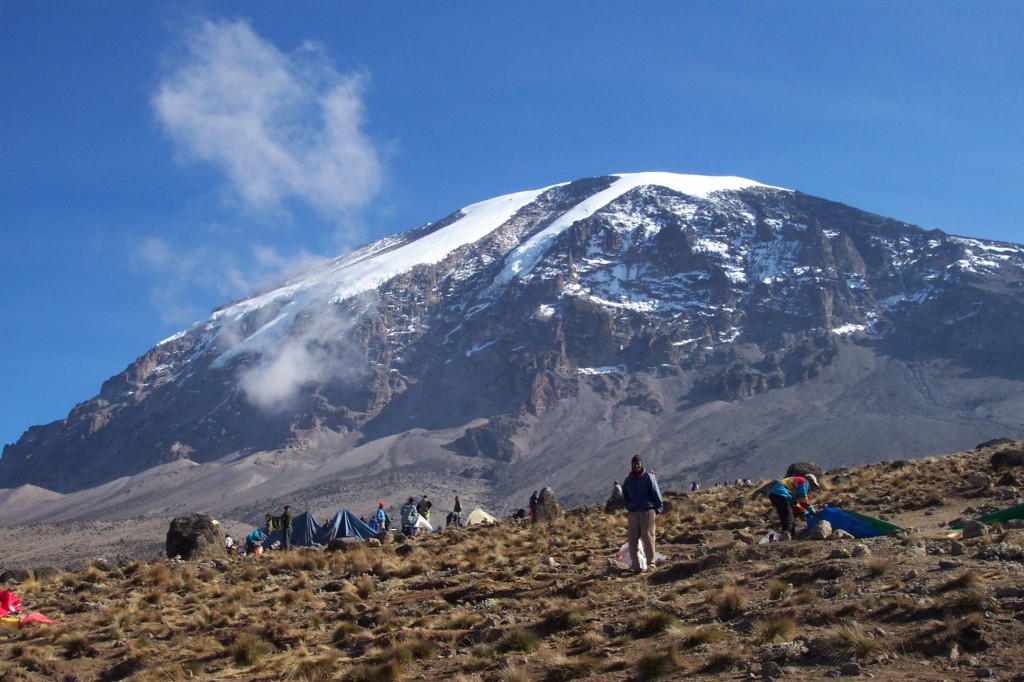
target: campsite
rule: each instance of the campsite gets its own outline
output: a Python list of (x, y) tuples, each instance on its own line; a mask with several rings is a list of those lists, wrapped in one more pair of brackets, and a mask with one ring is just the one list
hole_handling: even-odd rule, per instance
[[(510, 519), (404, 537), (393, 534), (341, 543), (333, 550), (321, 545), (242, 556), (186, 561), (151, 555), (87, 561), (75, 570), (3, 563), (2, 589), (18, 595), (24, 613), (38, 612), (56, 623), (31, 622), (0, 633), (0, 680), (354, 680), (447, 679), (463, 680), (820, 679), (863, 676), (878, 680), (1024, 680), (1024, 524), (1013, 518), (975, 525), (974, 520), (1021, 505), (1023, 467), (993, 468), (994, 452), (1024, 449), (1021, 443), (1001, 443), (950, 455), (829, 471), (814, 499), (826, 518), (828, 508), (894, 525), (898, 530), (870, 536), (758, 543), (771, 526), (774, 512), (754, 486), (709, 487), (695, 492), (665, 491), (667, 506), (658, 521), (658, 568), (634, 577), (614, 558), (625, 538), (625, 517), (599, 503), (567, 510), (552, 524)], [(292, 528), (311, 531), (352, 521), (317, 509), (297, 513)], [(12, 528), (3, 528), (3, 541), (24, 544), (45, 533), (37, 524), (17, 539)]]

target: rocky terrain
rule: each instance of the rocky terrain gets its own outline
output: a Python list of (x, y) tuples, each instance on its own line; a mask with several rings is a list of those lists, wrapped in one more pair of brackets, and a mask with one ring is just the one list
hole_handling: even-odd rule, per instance
[[(704, 679), (1024, 680), (1024, 526), (1018, 521), (961, 532), (952, 524), (1024, 502), (1024, 442), (997, 441), (955, 454), (830, 469), (813, 501), (884, 518), (905, 529), (892, 536), (861, 539), (837, 537), (759, 544), (775, 516), (759, 485), (710, 487), (695, 493), (666, 490), (667, 509), (658, 520), (658, 552), (666, 557), (645, 574), (636, 577), (613, 559), (625, 538), (625, 513), (595, 505), (571, 508), (548, 524), (504, 519), (493, 525), (443, 531), (403, 541), (392, 537), (338, 547), (186, 561), (143, 556), (87, 561), (74, 570), (53, 569), (46, 545), (61, 536), (47, 525), (3, 529), (3, 547), (31, 547), (15, 562), (0, 554), (0, 588), (16, 592), (26, 611), (40, 611), (58, 624), (27, 623), (21, 630), (0, 630), (0, 680), (357, 680), (452, 679), (469, 681)], [(94, 540), (151, 533), (156, 552), (167, 529), (119, 522), (78, 533)]]

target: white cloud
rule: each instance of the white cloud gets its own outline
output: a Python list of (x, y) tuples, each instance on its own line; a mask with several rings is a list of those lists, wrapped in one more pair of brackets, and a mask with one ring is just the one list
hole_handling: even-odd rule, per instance
[(185, 53), (168, 70), (152, 100), (157, 117), (177, 145), (182, 160), (205, 161), (220, 166), (239, 195), (255, 209), (269, 209), (292, 197), (301, 199), (327, 215), (338, 215), (368, 203), (378, 190), (382, 167), (374, 143), (360, 130), (364, 120), (363, 90), (366, 78), (364, 74), (339, 74), (319, 46), (309, 43), (287, 55), (255, 33), (247, 21), (205, 21), (184, 35)]
[(344, 338), (351, 329), (351, 322), (332, 315), (328, 309), (313, 317), (304, 321), (305, 326), (300, 330), (293, 329), (287, 337), (269, 342), (258, 349), (259, 361), (240, 372), (239, 381), (247, 399), (256, 406), (268, 411), (278, 411), (290, 406), (304, 386), (353, 376), (359, 360), (352, 346), (344, 342)]

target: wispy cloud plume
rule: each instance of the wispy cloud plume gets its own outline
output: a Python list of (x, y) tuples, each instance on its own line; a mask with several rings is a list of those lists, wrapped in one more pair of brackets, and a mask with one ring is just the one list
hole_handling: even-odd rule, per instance
[(276, 208), (286, 199), (299, 198), (326, 215), (338, 215), (367, 204), (377, 191), (382, 174), (378, 150), (361, 128), (364, 121), (363, 92), (366, 78), (365, 74), (340, 74), (317, 44), (308, 43), (287, 55), (255, 33), (247, 21), (233, 21), (205, 21), (189, 30), (184, 37), (184, 53), (170, 64), (152, 100), (156, 116), (173, 139), (183, 160), (212, 162), (222, 168), (237, 193), (251, 206), (258, 209)]
[(263, 344), (253, 343), (251, 350), (258, 352), (258, 359), (255, 364), (240, 371), (239, 383), (249, 401), (265, 411), (279, 411), (292, 405), (303, 387), (315, 383), (326, 383), (338, 379), (349, 379), (356, 375), (356, 368), (361, 366), (357, 351), (353, 345), (344, 341), (352, 327), (352, 321), (341, 317), (326, 309), (303, 321), (301, 328), (293, 327), (288, 335)]

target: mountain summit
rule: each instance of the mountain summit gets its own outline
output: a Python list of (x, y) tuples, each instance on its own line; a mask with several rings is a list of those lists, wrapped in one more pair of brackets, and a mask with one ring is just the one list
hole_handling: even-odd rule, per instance
[[(796, 459), (812, 459), (826, 467), (924, 455), (967, 447), (996, 436), (1024, 438), (1024, 247), (925, 230), (826, 200), (740, 178), (641, 173), (590, 178), (483, 201), (416, 229), (371, 243), (270, 290), (226, 306), (144, 354), (61, 421), (31, 429), (0, 458), (0, 478), (9, 488), (28, 483), (65, 494), (157, 470), (170, 473), (153, 488), (186, 491), (196, 480), (216, 478), (224, 499), (256, 501), (274, 495), (364, 497), (429, 490), (465, 490), (497, 511), (522, 506), (530, 491), (551, 484), (571, 504), (599, 498), (624, 471), (630, 455), (640, 451), (666, 485), (775, 475)], [(128, 495), (138, 513), (161, 503), (136, 491)]]

